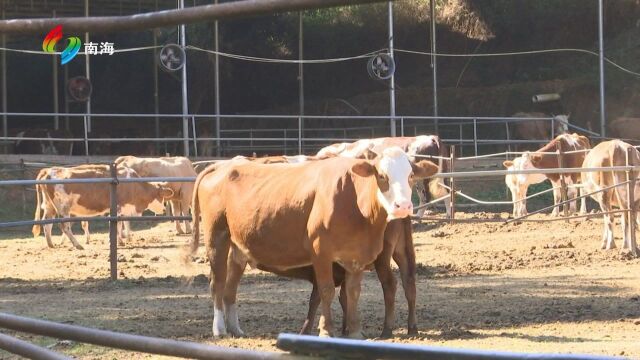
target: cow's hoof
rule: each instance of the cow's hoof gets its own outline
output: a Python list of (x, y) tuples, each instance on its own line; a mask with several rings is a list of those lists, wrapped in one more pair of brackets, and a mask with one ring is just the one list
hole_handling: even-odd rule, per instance
[(392, 330), (389, 328), (384, 328), (380, 336), (381, 339), (387, 339), (392, 337)]
[(74, 247), (78, 250), (84, 250), (84, 246), (83, 248), (82, 246), (78, 244), (79, 245), (77, 245)]
[(333, 336), (332, 332), (328, 331), (329, 330), (320, 329), (319, 334), (318, 336), (321, 337), (333, 337)]
[(238, 329), (236, 330), (230, 330), (230, 333), (232, 337), (237, 338), (244, 338), (246, 336), (244, 332), (242, 330)]
[(408, 327), (408, 331), (407, 334), (413, 336), (418, 335), (418, 329), (416, 325)]

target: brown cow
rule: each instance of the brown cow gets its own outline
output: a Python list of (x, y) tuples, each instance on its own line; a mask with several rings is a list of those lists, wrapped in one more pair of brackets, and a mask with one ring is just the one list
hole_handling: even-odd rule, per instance
[[(194, 216), (194, 234), (191, 250), (194, 254), (198, 246), (199, 215), (201, 215), (213, 278), (212, 293), (214, 300), (213, 336), (225, 335), (228, 329), (233, 335), (241, 336), (235, 301), (238, 283), (247, 263), (283, 270), (312, 265), (321, 297), (322, 313), (319, 327), (321, 336), (333, 336), (333, 324), (330, 305), (334, 295), (333, 262), (339, 263), (345, 270), (347, 321), (347, 332), (350, 337), (362, 337), (357, 307), (364, 267), (375, 261), (383, 248), (383, 235), (389, 221), (410, 215), (413, 207), (410, 200), (413, 177), (429, 177), (437, 171), (437, 167), (426, 160), (413, 165), (406, 154), (399, 148), (388, 148), (374, 161), (338, 157), (321, 161), (296, 164), (257, 164), (249, 162), (234, 163), (218, 166), (216, 172), (204, 171), (197, 177), (193, 200)], [(229, 257), (230, 247), (234, 256)]]
[[(190, 160), (185, 157), (140, 158), (133, 156), (122, 156), (115, 159), (115, 164), (119, 166), (124, 166), (133, 169), (141, 177), (196, 177), (197, 175)], [(171, 204), (172, 212), (174, 216), (188, 216), (193, 192), (193, 183), (189, 182), (171, 182), (166, 185), (173, 191), (173, 196), (168, 199)], [(184, 221), (185, 231), (183, 231), (179, 221), (175, 221), (177, 234), (190, 233), (190, 221)]]
[[(110, 209), (109, 183), (74, 183), (72, 184), (42, 184), (36, 185), (37, 206), (35, 212), (34, 220), (53, 218), (57, 215), (66, 218), (72, 216), (89, 216), (102, 215), (108, 213)], [(172, 196), (172, 190), (155, 183), (123, 183), (118, 186), (117, 196), (118, 214), (128, 216), (141, 215), (144, 210), (148, 208), (159, 215), (164, 212), (163, 203), (164, 199)], [(104, 178), (110, 176), (110, 169), (108, 165), (83, 165), (69, 168), (59, 167), (54, 167), (42, 169), (37, 176), (37, 180), (60, 179)], [(76, 240), (71, 230), (70, 223), (64, 223), (59, 227), (76, 248), (82, 250), (83, 248)], [(118, 168), (118, 177), (138, 177), (134, 170), (126, 168)], [(45, 236), (49, 247), (53, 247), (51, 236), (52, 224), (44, 225)], [(32, 231), (34, 236), (39, 236), (41, 229), (41, 225), (34, 225)], [(83, 222), (82, 226), (89, 242), (88, 223)], [(123, 243), (121, 237), (118, 242)], [(131, 233), (127, 230), (127, 235)]]
[[(440, 158), (449, 156), (449, 151), (442, 143), (439, 137), (434, 135), (422, 135), (414, 137), (389, 137), (369, 139), (362, 139), (352, 143), (337, 143), (323, 148), (315, 155), (319, 157), (338, 156), (365, 159), (374, 158), (376, 153), (380, 153), (385, 149), (393, 146), (397, 146), (403, 149), (410, 157), (411, 161), (421, 160), (429, 156), (435, 156), (439, 157), (437, 161), (440, 171), (445, 172), (449, 171), (449, 162)], [(448, 194), (448, 190), (440, 184), (446, 184), (446, 180), (439, 178), (435, 178), (418, 182), (417, 191), (420, 201), (420, 209), (416, 215), (421, 218), (425, 211), (424, 205), (434, 198), (439, 198)], [(451, 217), (450, 201), (448, 197), (444, 200), (447, 215)]]
[[(630, 151), (629, 158), (629, 165), (640, 166), (640, 153), (631, 145), (620, 140), (612, 140), (600, 143), (586, 156), (582, 165), (585, 168), (623, 166), (627, 165), (627, 151)], [(623, 209), (629, 209), (629, 203), (627, 185), (621, 185), (590, 196), (599, 203), (604, 215), (604, 223), (601, 249), (611, 249), (615, 247), (613, 232), (613, 215), (605, 213), (616, 207)], [(624, 183), (626, 179), (626, 171), (600, 171), (596, 172), (585, 172), (581, 174), (585, 192), (594, 192), (613, 185)], [(629, 249), (634, 256), (638, 256), (638, 250), (636, 245), (632, 240), (629, 223), (637, 219), (631, 219), (628, 211), (620, 214), (623, 237), (623, 249)], [(637, 209), (640, 205), (640, 183), (636, 181), (634, 190), (635, 194), (632, 206)]]
[[(415, 312), (416, 289), (415, 280), (415, 251), (413, 245), (411, 218), (407, 218), (390, 221), (385, 231), (383, 249), (374, 264), (383, 289), (385, 304), (385, 319), (381, 338), (390, 337), (395, 326), (395, 303), (396, 281), (390, 266), (392, 256), (400, 271), (404, 290), (408, 305), (408, 335), (417, 334), (417, 324)], [(313, 326), (317, 309), (320, 303), (320, 298), (312, 266), (283, 270), (275, 268), (270, 268), (261, 264), (257, 264), (258, 268), (264, 271), (268, 271), (282, 276), (306, 280), (313, 284), (313, 289), (309, 301), (309, 307), (307, 317), (300, 332), (302, 334), (309, 334)], [(318, 160), (318, 157), (299, 155), (301, 156), (274, 156), (266, 158), (257, 158), (251, 161), (266, 163), (292, 163)], [(335, 286), (341, 286), (340, 299), (344, 315), (346, 315), (346, 286), (342, 286), (345, 282), (345, 270), (334, 262), (333, 273)], [(342, 333), (346, 336), (346, 317), (343, 315)]]
[[(546, 145), (535, 152), (529, 153), (528, 152), (523, 155), (523, 160), (526, 164), (529, 160), (532, 166), (539, 169), (546, 169), (559, 168), (559, 157), (555, 152), (560, 150), (567, 154), (562, 155), (563, 168), (580, 168), (587, 153), (591, 146), (588, 138), (574, 133), (575, 134), (563, 134), (558, 136)], [(554, 204), (561, 202), (561, 193), (560, 188), (561, 180), (561, 176), (563, 176), (567, 185), (578, 185), (581, 181), (580, 173), (568, 173), (564, 174), (554, 173), (552, 174), (545, 174), (553, 186)], [(581, 202), (580, 213), (586, 213), (586, 198), (582, 198)], [(568, 191), (568, 197), (571, 198), (575, 197), (576, 191), (575, 187), (570, 187)], [(552, 212), (552, 216), (559, 216), (559, 207), (555, 207)], [(574, 200), (571, 204), (571, 211), (576, 212), (576, 203)], [(583, 194), (582, 188), (578, 193)]]

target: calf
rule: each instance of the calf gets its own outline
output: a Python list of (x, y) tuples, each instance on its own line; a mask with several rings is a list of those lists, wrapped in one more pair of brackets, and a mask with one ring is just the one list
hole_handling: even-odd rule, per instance
[[(563, 134), (558, 136), (546, 145), (541, 148), (536, 152), (528, 154), (528, 158), (532, 166), (539, 169), (548, 169), (559, 168), (560, 157), (564, 168), (577, 168), (581, 167), (587, 153), (591, 147), (588, 138), (574, 133), (575, 134)], [(561, 202), (561, 178), (563, 176), (567, 185), (578, 185), (581, 181), (580, 173), (553, 173), (551, 174), (545, 174), (553, 186), (554, 204)], [(582, 198), (581, 203), (580, 213), (586, 213), (586, 198)], [(568, 193), (569, 198), (575, 197), (576, 193), (576, 188), (570, 187)], [(559, 207), (555, 207), (552, 212), (552, 216), (559, 216)], [(571, 211), (576, 212), (576, 204), (574, 200), (571, 204)], [(562, 150), (564, 153), (561, 157), (554, 153), (558, 150)], [(526, 160), (524, 166), (529, 166)], [(582, 194), (582, 189), (578, 193)]]
[[(515, 218), (523, 216), (527, 214), (526, 199), (529, 185), (540, 183), (548, 178), (542, 174), (509, 174), (505, 176), (505, 183), (510, 190), (512, 195), (513, 207), (513, 217)], [(509, 171), (520, 170), (525, 170), (536, 169), (532, 165), (529, 159), (529, 154), (524, 153), (521, 157), (518, 157), (511, 161), (504, 161), (503, 164)]]
[[(640, 183), (635, 181), (633, 204), (629, 204), (627, 185), (622, 185), (591, 195), (599, 204), (603, 213), (604, 220), (602, 242), (601, 249), (610, 249), (615, 248), (613, 233), (613, 214), (606, 214), (616, 207), (624, 210), (633, 207), (637, 210), (640, 205)], [(640, 153), (631, 145), (620, 140), (612, 140), (600, 143), (586, 156), (582, 164), (583, 168), (589, 168), (623, 166), (627, 165), (627, 152), (629, 151), (628, 165), (635, 166), (640, 166)], [(597, 171), (595, 172), (583, 172), (581, 176), (585, 191), (591, 193), (613, 185), (624, 183), (626, 179), (626, 171)], [(623, 249), (628, 249), (634, 256), (638, 256), (638, 250), (636, 245), (632, 240), (629, 223), (637, 220), (630, 218), (629, 212), (623, 212), (620, 216), (623, 235)]]
[[(108, 214), (110, 207), (109, 183), (74, 183), (72, 184), (42, 184), (36, 185), (37, 206), (35, 212), (34, 220), (46, 219), (58, 216), (65, 218), (72, 216), (92, 216)], [(155, 183), (123, 183), (118, 186), (117, 196), (118, 214), (126, 216), (139, 216), (147, 208), (158, 214), (164, 213), (163, 200), (172, 196), (172, 190)], [(83, 165), (69, 168), (55, 167), (42, 169), (37, 176), (37, 180), (59, 179), (110, 178), (110, 169), (108, 165)], [(84, 249), (76, 240), (72, 232), (70, 223), (64, 223), (59, 226), (63, 232), (77, 249)], [(124, 168), (118, 168), (118, 177), (133, 177), (138, 175), (132, 169)], [(44, 225), (44, 232), (48, 246), (53, 247), (51, 236), (52, 224)], [(41, 229), (41, 225), (34, 225), (32, 231), (34, 236), (39, 236)], [(89, 239), (88, 223), (82, 223), (88, 243)], [(127, 236), (131, 235), (127, 227)], [(122, 237), (118, 243), (123, 244)]]
[[(201, 214), (206, 243), (213, 276), (212, 293), (214, 300), (213, 332), (215, 336), (225, 335), (228, 329), (235, 336), (241, 335), (235, 302), (238, 283), (248, 262), (254, 267), (260, 264), (271, 269), (286, 270), (312, 265), (321, 301), (320, 336), (331, 336), (334, 332), (330, 305), (334, 295), (333, 261), (339, 263), (345, 270), (347, 321), (346, 329), (349, 337), (362, 337), (357, 307), (364, 267), (374, 262), (383, 249), (384, 234), (388, 221), (409, 216), (413, 209), (410, 199), (411, 187), (414, 177), (429, 177), (437, 171), (437, 167), (428, 161), (411, 164), (406, 154), (399, 148), (388, 148), (374, 161), (350, 159), (342, 157), (298, 164), (257, 164), (245, 161), (209, 167), (197, 177), (193, 201), (194, 215), (194, 234), (191, 250), (194, 254), (199, 244), (198, 228)], [(230, 248), (233, 256), (229, 258)]]
[[(185, 157), (138, 158), (134, 156), (122, 156), (115, 159), (115, 164), (119, 166), (124, 166), (133, 169), (141, 177), (196, 177), (197, 175), (190, 160)], [(172, 212), (174, 216), (188, 216), (190, 208), (193, 191), (193, 182), (171, 182), (166, 184), (173, 192), (173, 196), (168, 199), (171, 205)], [(181, 221), (175, 221), (176, 230), (178, 234), (188, 233), (191, 232), (189, 221), (184, 221), (185, 231), (182, 230)]]

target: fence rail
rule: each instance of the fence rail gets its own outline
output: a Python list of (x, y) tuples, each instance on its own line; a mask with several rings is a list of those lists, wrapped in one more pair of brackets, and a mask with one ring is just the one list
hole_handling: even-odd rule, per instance
[[(299, 154), (305, 149), (316, 149), (320, 145), (338, 141), (350, 141), (365, 137), (376, 137), (387, 136), (393, 132), (389, 125), (395, 119), (400, 135), (416, 135), (420, 133), (433, 133), (436, 120), (441, 130), (441, 138), (448, 142), (464, 146), (471, 146), (474, 154), (478, 156), (479, 146), (490, 145), (505, 145), (548, 142), (554, 135), (552, 130), (549, 139), (531, 140), (510, 139), (509, 125), (530, 121), (549, 121), (553, 130), (556, 124), (564, 121), (553, 117), (529, 117), (525, 118), (501, 116), (490, 117), (486, 116), (360, 116), (282, 115), (251, 115), (225, 114), (217, 115), (205, 114), (201, 115), (163, 114), (89, 114), (67, 113), (30, 113), (0, 112), (0, 115), (7, 117), (9, 122), (14, 118), (57, 119), (61, 117), (76, 118), (82, 121), (81, 127), (82, 137), (65, 138), (61, 137), (26, 137), (8, 136), (0, 137), (0, 141), (11, 142), (24, 141), (79, 142), (84, 144), (84, 156), (90, 156), (90, 143), (121, 142), (178, 143), (183, 143), (183, 153), (188, 156), (192, 146), (195, 156), (201, 155), (198, 148), (209, 142), (216, 150), (216, 155), (221, 156), (224, 149), (260, 149), (296, 150)], [(155, 122), (156, 137), (117, 137), (101, 138), (91, 137), (88, 118), (95, 123), (101, 119), (119, 120), (149, 120)], [(181, 120), (186, 122), (187, 133), (178, 136), (160, 137), (160, 120)], [(308, 126), (312, 123), (338, 120), (357, 123), (366, 121), (381, 122), (381, 126), (356, 126), (330, 127)], [(480, 137), (478, 127), (502, 124), (506, 132), (504, 138), (486, 139)], [(236, 120), (259, 121), (267, 121), (266, 128), (236, 129), (231, 127)], [(223, 124), (230, 123), (212, 136), (209, 122), (218, 120)], [(566, 126), (572, 131), (578, 131), (591, 136), (599, 136), (599, 134), (569, 123)], [(283, 127), (277, 124), (273, 127), (268, 127), (268, 123), (278, 120), (291, 122), (291, 127)], [(208, 130), (201, 134), (203, 127)], [(276, 145), (267, 145), (263, 143), (271, 143)]]

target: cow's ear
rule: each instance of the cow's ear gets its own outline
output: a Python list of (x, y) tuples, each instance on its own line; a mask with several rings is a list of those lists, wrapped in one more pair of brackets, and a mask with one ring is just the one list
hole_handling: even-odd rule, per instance
[(365, 150), (363, 155), (364, 159), (371, 160), (373, 160), (379, 156), (379, 154), (371, 149), (372, 148), (369, 148)]
[(509, 160), (507, 160), (503, 162), (503, 164), (505, 168), (509, 168), (509, 167), (513, 166), (513, 161)]
[(160, 189), (160, 193), (163, 198), (163, 199), (167, 199), (173, 197), (174, 193), (175, 192), (171, 189), (167, 187), (161, 187)]
[(542, 154), (541, 154), (534, 153), (529, 155), (529, 158), (531, 162), (534, 166), (539, 163), (542, 159)]
[(439, 167), (430, 161), (428, 160), (423, 160), (417, 163), (411, 163), (413, 173), (416, 178), (427, 178), (435, 174), (439, 171)]
[(352, 172), (359, 176), (364, 177), (374, 176), (377, 172), (375, 165), (374, 165), (369, 161), (360, 161), (355, 164), (351, 167)]

